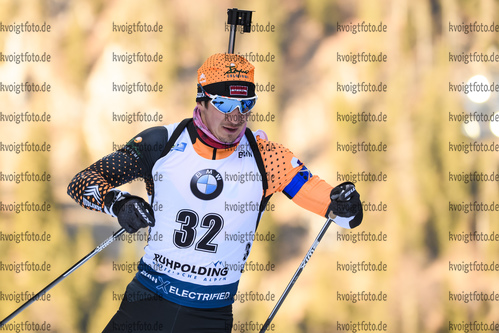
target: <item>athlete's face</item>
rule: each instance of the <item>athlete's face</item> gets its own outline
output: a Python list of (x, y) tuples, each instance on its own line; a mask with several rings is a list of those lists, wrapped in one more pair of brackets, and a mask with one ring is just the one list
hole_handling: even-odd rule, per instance
[(206, 103), (196, 102), (200, 110), (202, 121), (216, 138), (225, 143), (232, 143), (244, 129), (247, 119), (247, 114), (243, 115), (239, 112), (239, 108), (234, 109), (231, 113), (224, 114), (216, 109), (210, 102)]

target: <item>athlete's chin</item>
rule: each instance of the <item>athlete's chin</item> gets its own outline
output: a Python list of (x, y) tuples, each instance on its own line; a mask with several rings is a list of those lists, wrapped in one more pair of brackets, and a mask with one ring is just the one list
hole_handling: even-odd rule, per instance
[(219, 137), (219, 140), (225, 143), (230, 144), (234, 142), (240, 134), (242, 130), (242, 128), (236, 128), (226, 127), (222, 126)]
[(223, 142), (225, 144), (232, 144), (237, 138), (237, 136), (232, 136), (234, 137), (230, 136), (232, 137), (225, 137), (219, 138), (221, 142)]

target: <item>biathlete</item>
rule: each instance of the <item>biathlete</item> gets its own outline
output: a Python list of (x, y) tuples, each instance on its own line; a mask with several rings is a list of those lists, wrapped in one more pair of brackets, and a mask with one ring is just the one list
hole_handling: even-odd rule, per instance
[[(117, 218), (120, 225), (130, 234), (148, 226), (150, 235), (160, 234), (164, 237), (150, 237), (136, 275), (127, 287), (124, 298), (117, 312), (105, 328), (103, 332), (148, 332), (156, 330), (163, 332), (231, 332), (233, 319), (232, 306), (242, 271), (252, 246), (251, 238), (244, 242), (226, 240), (224, 234), (254, 233), (270, 197), (280, 191), (300, 206), (323, 217), (335, 214), (334, 222), (345, 228), (353, 228), (361, 224), (363, 212), (359, 194), (352, 183), (342, 183), (334, 188), (316, 175), (312, 174), (295, 155), (281, 144), (269, 141), (266, 134), (260, 130), (253, 132), (246, 127), (247, 119), (257, 100), (254, 81), (254, 66), (241, 56), (232, 54), (213, 54), (197, 71), (197, 94), (193, 117), (174, 124), (149, 128), (133, 137), (124, 147), (104, 157), (77, 174), (68, 185), (68, 194), (85, 208), (103, 212)], [(145, 181), (148, 200), (122, 191), (117, 187), (140, 177)], [(228, 175), (258, 175), (257, 181), (229, 180)], [(230, 205), (259, 202), (246, 210), (227, 209)]]

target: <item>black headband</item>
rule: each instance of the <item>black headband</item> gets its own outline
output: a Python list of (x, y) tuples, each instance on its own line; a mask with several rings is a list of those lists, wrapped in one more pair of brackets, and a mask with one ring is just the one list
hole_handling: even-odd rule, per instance
[(203, 93), (203, 89), (208, 93), (212, 95), (216, 95), (230, 97), (242, 98), (255, 97), (255, 84), (250, 82), (244, 81), (227, 81), (223, 82), (219, 82), (210, 84), (200, 87), (198, 83), (196, 102), (203, 101), (211, 99)]

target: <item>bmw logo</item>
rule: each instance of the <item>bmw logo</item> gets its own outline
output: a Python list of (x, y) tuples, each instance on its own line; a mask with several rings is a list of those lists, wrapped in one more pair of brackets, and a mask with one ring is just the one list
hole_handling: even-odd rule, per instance
[(211, 200), (219, 196), (222, 191), (223, 187), (223, 179), (221, 175), (216, 170), (212, 169), (204, 169), (195, 173), (190, 182), (190, 187), (193, 194), (198, 198), (204, 200)]

